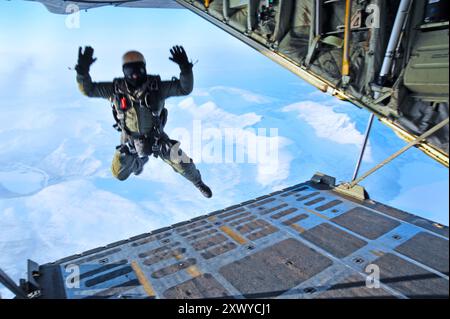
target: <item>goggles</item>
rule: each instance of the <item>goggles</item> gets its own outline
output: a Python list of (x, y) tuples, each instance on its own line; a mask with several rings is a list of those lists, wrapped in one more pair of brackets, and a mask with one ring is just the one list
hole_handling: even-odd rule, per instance
[(143, 62), (134, 62), (132, 63), (128, 63), (123, 66), (123, 72), (125, 76), (125, 77), (132, 78), (133, 75), (135, 75), (139, 77), (143, 76), (146, 74), (146, 70), (145, 65)]

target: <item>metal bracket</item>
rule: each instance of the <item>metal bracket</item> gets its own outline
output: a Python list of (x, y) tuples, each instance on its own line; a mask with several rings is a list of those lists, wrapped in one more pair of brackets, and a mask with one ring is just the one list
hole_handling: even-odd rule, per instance
[(39, 266), (39, 264), (29, 259), (27, 261), (27, 270), (28, 270), (27, 274), (28, 286), (30, 291), (33, 292), (40, 290), (40, 286), (36, 280), (40, 275)]
[(339, 193), (356, 199), (362, 201), (369, 199), (368, 193), (366, 191), (363, 186), (357, 185), (352, 186), (348, 183), (343, 183), (334, 188), (334, 192), (335, 191)]
[[(389, 97), (392, 96), (392, 89), (388, 88), (385, 90), (381, 90), (382, 93), (381, 93), (379, 97), (376, 98), (372, 103), (379, 104)], [(385, 92), (382, 91), (387, 91)]]
[(324, 184), (334, 188), (336, 184), (336, 180), (334, 177), (318, 172), (317, 171), (311, 179), (311, 183), (312, 182), (319, 184)]

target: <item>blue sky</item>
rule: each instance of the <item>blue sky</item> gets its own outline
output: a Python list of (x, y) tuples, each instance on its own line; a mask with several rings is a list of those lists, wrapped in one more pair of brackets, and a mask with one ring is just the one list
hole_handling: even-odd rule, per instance
[[(294, 75), (227, 34), (188, 11), (155, 9), (100, 8), (81, 13), (80, 29), (65, 28), (65, 16), (50, 14), (41, 4), (21, 1), (0, 2), (0, 42), (9, 44), (0, 46), (0, 95), (2, 99), (0, 165), (0, 265), (18, 278), (23, 271), (26, 258), (45, 262), (187, 219), (265, 194), (276, 189), (293, 185), (307, 180), (317, 171), (335, 176), (339, 182), (350, 180), (359, 150), (359, 146), (369, 114), (365, 111), (321, 93)], [(120, 183), (111, 176), (109, 168), (112, 156), (119, 137), (111, 127), (113, 122), (108, 101), (85, 98), (77, 89), (73, 67), (76, 62), (78, 45), (92, 45), (97, 59), (90, 72), (94, 80), (108, 80), (121, 75), (121, 56), (126, 50), (137, 49), (145, 53), (149, 72), (159, 74), (166, 79), (179, 75), (178, 67), (168, 60), (170, 46), (182, 44), (193, 61), (198, 61), (194, 68), (195, 90), (189, 97), (171, 98), (165, 103), (169, 111), (168, 134), (178, 128), (191, 129), (194, 120), (201, 121), (205, 128), (232, 127), (243, 133), (248, 128), (277, 128), (279, 135), (279, 164), (275, 173), (267, 173), (267, 166), (255, 164), (221, 164), (199, 163), (199, 167), (206, 182), (214, 189), (214, 200), (205, 200), (198, 191), (161, 161), (152, 159), (141, 176)], [(375, 200), (448, 225), (448, 170), (413, 148), (362, 183)], [(406, 144), (390, 130), (376, 120), (371, 134), (368, 153), (360, 170), (365, 171)], [(182, 139), (182, 148), (189, 147), (188, 141)]]

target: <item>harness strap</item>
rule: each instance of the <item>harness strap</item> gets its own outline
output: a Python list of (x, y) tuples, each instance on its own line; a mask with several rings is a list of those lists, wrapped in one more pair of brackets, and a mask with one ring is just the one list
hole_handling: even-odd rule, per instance
[[(113, 126), (116, 130), (125, 132), (130, 142), (118, 146), (117, 149), (128, 153), (135, 151), (134, 146), (134, 140), (139, 139), (145, 139), (154, 138), (154, 142), (152, 146), (152, 152), (155, 157), (159, 156), (163, 147), (170, 146), (164, 137), (163, 129), (167, 121), (168, 114), (167, 109), (163, 108), (160, 115), (159, 115), (152, 110), (153, 103), (152, 98), (155, 99), (155, 96), (147, 93), (159, 91), (161, 80), (159, 76), (150, 76), (145, 84), (140, 89), (135, 92), (131, 93), (125, 79), (118, 79), (114, 80), (114, 90), (115, 94), (112, 106), (113, 116), (116, 122)], [(141, 135), (131, 132), (126, 125), (126, 116), (128, 109), (132, 107), (133, 103), (138, 103), (148, 108), (152, 113), (153, 128), (150, 134)]]

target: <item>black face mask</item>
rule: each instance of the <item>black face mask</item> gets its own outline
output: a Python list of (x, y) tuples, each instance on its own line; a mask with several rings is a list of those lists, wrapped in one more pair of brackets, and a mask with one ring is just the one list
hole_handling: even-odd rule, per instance
[(126, 80), (131, 86), (136, 87), (140, 86), (141, 85), (145, 82), (146, 78), (146, 71), (145, 64), (142, 62), (135, 62), (131, 63), (128, 63), (123, 66), (123, 72)]

